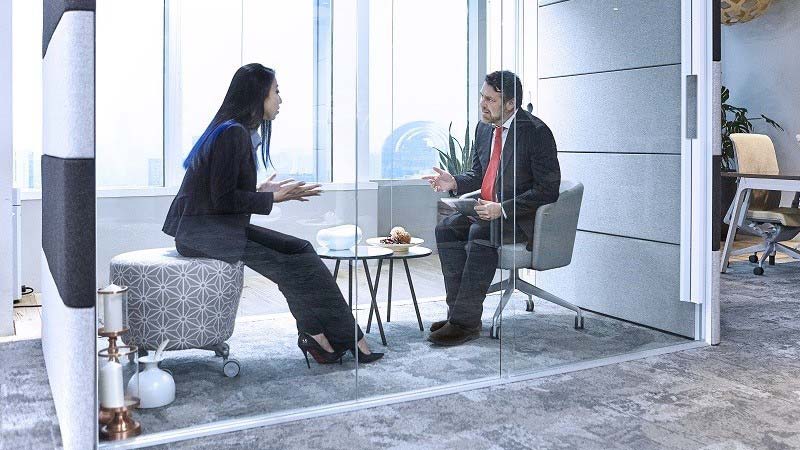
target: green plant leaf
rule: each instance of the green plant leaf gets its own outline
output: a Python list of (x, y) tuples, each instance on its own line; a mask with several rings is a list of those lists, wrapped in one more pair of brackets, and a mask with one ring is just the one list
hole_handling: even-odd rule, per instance
[(470, 167), (471, 162), (468, 158), (470, 148), (469, 135), (469, 125), (467, 125), (465, 130), (464, 141), (464, 146), (462, 149), (462, 165), (465, 170)]
[(779, 124), (773, 120), (762, 114), (761, 115), (761, 116), (765, 121), (768, 124), (779, 130), (784, 131), (785, 131), (780, 124)]
[(455, 145), (455, 139), (451, 133), (452, 123), (451, 121), (448, 130), (448, 141), (450, 153), (449, 152), (450, 158), (453, 164), (453, 169), (457, 171), (454, 173), (460, 173), (458, 165), (459, 162), (456, 154)]

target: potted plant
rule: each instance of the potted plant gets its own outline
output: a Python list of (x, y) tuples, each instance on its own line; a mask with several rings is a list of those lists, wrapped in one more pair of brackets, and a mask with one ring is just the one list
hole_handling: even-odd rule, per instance
[[(436, 147), (431, 147), (439, 153), (439, 167), (453, 175), (462, 173), (471, 169), (474, 150), (474, 141), (470, 141), (469, 130), (469, 125), (467, 125), (464, 136), (464, 146), (458, 140), (452, 133), (452, 121), (448, 128), (448, 152)], [(453, 210), (443, 202), (438, 201), (438, 215), (440, 220), (444, 217), (453, 213)]]
[(452, 134), (452, 121), (448, 128), (448, 138), (449, 152), (446, 152), (436, 147), (431, 147), (438, 151), (440, 160), (440, 168), (454, 175), (462, 173), (468, 170), (472, 167), (472, 163), (474, 147), (474, 142), (470, 142), (469, 135), (469, 126), (466, 127), (463, 146)]
[[(721, 101), (722, 105), (721, 118), (722, 148), (721, 171), (726, 172), (735, 171), (737, 167), (733, 145), (729, 134), (738, 133), (752, 133), (754, 129), (753, 121), (761, 120), (779, 130), (783, 131), (782, 126), (773, 120), (762, 114), (758, 117), (747, 118), (748, 109), (731, 105), (728, 102), (730, 95), (729, 89), (722, 85), (721, 92)], [(736, 189), (736, 182), (734, 178), (723, 177), (721, 181), (721, 204), (719, 221), (722, 225), (722, 235), (727, 234), (727, 225), (722, 222), (724, 216), (735, 195)]]

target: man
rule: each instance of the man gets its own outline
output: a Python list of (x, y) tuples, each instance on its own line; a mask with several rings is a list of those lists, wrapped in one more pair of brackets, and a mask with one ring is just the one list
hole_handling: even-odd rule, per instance
[(436, 192), (450, 191), (460, 195), (480, 189), (480, 198), (475, 208), (478, 218), (456, 213), (445, 218), (436, 228), (436, 237), (447, 295), (448, 319), (432, 323), (428, 340), (437, 345), (448, 346), (459, 345), (478, 337), (481, 330), (482, 304), (495, 273), (498, 260), (498, 245), (502, 242), (526, 242), (531, 249), (534, 216), (538, 207), (558, 200), (560, 173), (555, 142), (551, 130), (542, 121), (521, 108), (522, 86), (518, 77), (510, 71), (498, 71), (487, 75), (480, 93), (481, 121), (475, 130), (475, 151), (471, 171), (454, 175), (435, 167), (436, 174), (424, 177)]

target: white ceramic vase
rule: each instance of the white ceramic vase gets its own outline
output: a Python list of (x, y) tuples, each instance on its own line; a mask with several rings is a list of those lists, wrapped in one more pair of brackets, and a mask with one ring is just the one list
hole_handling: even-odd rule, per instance
[(157, 359), (153, 356), (150, 355), (139, 358), (139, 362), (144, 364), (144, 369), (140, 372), (138, 377), (132, 377), (127, 386), (129, 395), (134, 395), (137, 390), (137, 378), (138, 380), (138, 392), (140, 400), (140, 408), (155, 408), (167, 405), (175, 400), (175, 383), (173, 378), (170, 373), (158, 367), (158, 363), (164, 359), (162, 356)]

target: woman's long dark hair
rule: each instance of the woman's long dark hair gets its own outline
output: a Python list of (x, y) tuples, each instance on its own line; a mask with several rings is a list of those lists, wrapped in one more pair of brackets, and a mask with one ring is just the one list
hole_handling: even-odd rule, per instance
[(254, 130), (260, 126), (262, 139), (261, 148), (261, 157), (266, 169), (269, 159), (269, 147), (271, 135), (271, 121), (264, 121), (264, 100), (268, 96), (275, 79), (275, 74), (274, 70), (257, 63), (252, 63), (241, 67), (235, 73), (222, 103), (210, 124), (195, 144), (183, 163), (184, 168), (188, 169), (206, 143), (211, 144), (220, 133), (237, 122), (249, 130)]

